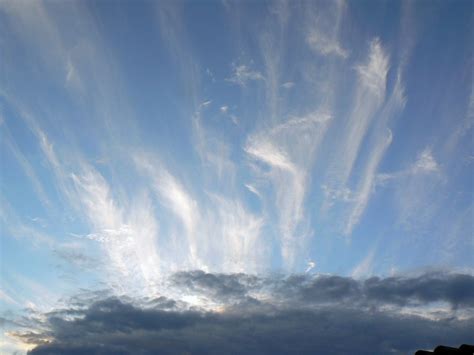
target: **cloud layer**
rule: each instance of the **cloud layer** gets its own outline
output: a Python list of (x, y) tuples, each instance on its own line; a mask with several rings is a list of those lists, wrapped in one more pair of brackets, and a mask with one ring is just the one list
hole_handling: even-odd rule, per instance
[(328, 275), (302, 275), (261, 277), (244, 274), (213, 274), (200, 271), (174, 273), (169, 280), (169, 287), (188, 297), (188, 302), (163, 296), (141, 299), (122, 298), (98, 295), (88, 298), (77, 298), (66, 307), (42, 315), (39, 331), (18, 332), (13, 335), (27, 342), (38, 345), (30, 354), (178, 354), (182, 353), (195, 354), (348, 354), (406, 354), (421, 348), (432, 348), (439, 343), (458, 345), (471, 339), (474, 322), (474, 279), (473, 275), (433, 272), (407, 277), (371, 278), (364, 280)]

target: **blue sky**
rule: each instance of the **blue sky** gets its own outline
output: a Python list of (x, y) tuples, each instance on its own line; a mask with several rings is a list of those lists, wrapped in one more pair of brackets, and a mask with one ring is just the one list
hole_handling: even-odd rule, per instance
[[(468, 1), (246, 2), (218, 1), (165, 2), (31, 1), (0, 1), (0, 127), (1, 167), (0, 182), (1, 258), (0, 311), (9, 313), (27, 308), (46, 311), (83, 289), (109, 288), (113, 294), (143, 296), (163, 292), (162, 279), (176, 272), (199, 269), (209, 272), (258, 274), (285, 273), (334, 274), (359, 279), (404, 274), (422, 270), (456, 270), (471, 273), (474, 267), (473, 202), (473, 124), (474, 120), (472, 3)], [(13, 346), (9, 339), (2, 346)]]

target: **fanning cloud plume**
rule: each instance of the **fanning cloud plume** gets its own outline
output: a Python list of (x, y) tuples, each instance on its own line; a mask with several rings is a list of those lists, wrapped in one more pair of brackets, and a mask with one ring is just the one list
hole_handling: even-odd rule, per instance
[(436, 343), (464, 342), (472, 323), (472, 272), (474, 265), (472, 170), (473, 156), (472, 10), (467, 1), (396, 2), (298, 1), (241, 2), (237, 1), (156, 1), (110, 2), (0, 0), (0, 257), (4, 266), (0, 275), (0, 314), (7, 329), (0, 352), (65, 353), (269, 353), (342, 353), (377, 353), (404, 353)]

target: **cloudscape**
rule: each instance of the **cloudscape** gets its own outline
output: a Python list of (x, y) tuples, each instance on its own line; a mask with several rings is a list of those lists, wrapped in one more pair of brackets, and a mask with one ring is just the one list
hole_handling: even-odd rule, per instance
[(474, 341), (474, 184), (473, 3), (467, 0), (443, 1), (279, 1), (194, 1), (0, 0), (0, 354), (409, 354), (421, 349), (432, 350), (439, 344), (456, 347)]

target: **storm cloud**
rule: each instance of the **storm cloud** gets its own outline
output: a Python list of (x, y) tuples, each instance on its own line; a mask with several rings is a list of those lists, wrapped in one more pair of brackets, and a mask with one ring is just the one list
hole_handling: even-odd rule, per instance
[(73, 306), (45, 314), (45, 320), (41, 331), (31, 331), (15, 334), (26, 342), (38, 344), (29, 354), (310, 354), (407, 354), (422, 348), (430, 349), (441, 343), (457, 346), (473, 340), (474, 318), (474, 276), (467, 274), (433, 272), (411, 277), (393, 277), (358, 280), (348, 277), (324, 275), (304, 275), (259, 277), (245, 274), (213, 274), (200, 271), (174, 273), (169, 280), (169, 289), (210, 301), (214, 306), (210, 308), (160, 296), (148, 301), (129, 298), (106, 296), (81, 303), (76, 300)]

